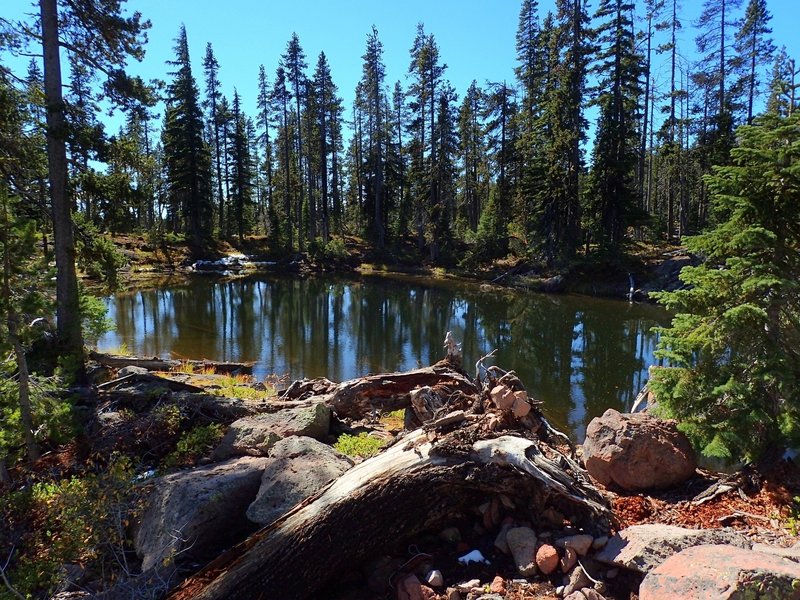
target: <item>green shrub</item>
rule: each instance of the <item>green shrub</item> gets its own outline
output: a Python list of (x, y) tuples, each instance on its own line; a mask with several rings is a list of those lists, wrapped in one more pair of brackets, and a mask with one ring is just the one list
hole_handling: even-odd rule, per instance
[(165, 458), (166, 466), (173, 467), (193, 464), (197, 459), (207, 455), (215, 448), (224, 435), (224, 427), (216, 422), (211, 424), (198, 426), (182, 434), (177, 444), (176, 449)]
[(383, 446), (383, 441), (377, 438), (370, 436), (366, 433), (362, 432), (355, 436), (347, 434), (341, 434), (333, 447), (339, 452), (347, 456), (368, 458), (377, 454)]

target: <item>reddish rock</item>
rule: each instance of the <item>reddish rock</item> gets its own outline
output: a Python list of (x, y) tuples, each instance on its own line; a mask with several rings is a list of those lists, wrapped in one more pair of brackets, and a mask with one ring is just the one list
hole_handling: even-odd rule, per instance
[(647, 414), (623, 414), (609, 408), (601, 417), (593, 419), (587, 428), (586, 439), (583, 445), (583, 455), (586, 467), (591, 476), (606, 487), (613, 484), (625, 490), (632, 491), (669, 488), (682, 482), (693, 475), (697, 465), (695, 453), (688, 439), (678, 430), (674, 421), (664, 421)]
[(800, 600), (800, 565), (790, 560), (769, 554), (725, 545), (703, 545), (689, 548), (669, 558), (645, 577), (639, 591), (639, 600), (699, 600), (703, 599), (724, 600), (736, 598), (757, 598), (765, 600)]
[(543, 544), (538, 550), (536, 554), (536, 565), (543, 574), (548, 575), (554, 572), (559, 567), (559, 557), (555, 548), (548, 544)]
[(414, 574), (409, 574), (397, 583), (397, 596), (399, 600), (425, 600), (423, 592), (423, 586)]
[(498, 594), (505, 594), (507, 590), (506, 589), (505, 581), (503, 577), (499, 576), (495, 576), (490, 586), (490, 592)]

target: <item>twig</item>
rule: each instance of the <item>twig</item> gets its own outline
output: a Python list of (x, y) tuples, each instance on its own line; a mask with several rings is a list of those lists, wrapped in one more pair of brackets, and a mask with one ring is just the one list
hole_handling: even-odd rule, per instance
[(492, 351), (482, 357), (476, 362), (475, 367), (475, 371), (476, 373), (475, 378), (476, 382), (481, 382), (481, 369), (486, 372), (487, 368), (483, 365), (483, 361), (487, 359), (495, 356), (498, 351), (497, 349), (493, 349)]
[(12, 546), (11, 550), (5, 563), (0, 569), (0, 576), (2, 579), (4, 584), (10, 593), (14, 596), (20, 600), (26, 600), (26, 598), (17, 590), (13, 587), (11, 583), (8, 579), (6, 575), (6, 571), (13, 555), (14, 549), (15, 551), (15, 546)]

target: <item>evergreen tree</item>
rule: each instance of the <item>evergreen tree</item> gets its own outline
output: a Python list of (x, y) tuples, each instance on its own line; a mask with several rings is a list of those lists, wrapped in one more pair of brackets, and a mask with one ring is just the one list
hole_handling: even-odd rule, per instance
[(486, 182), (488, 171), (482, 116), (485, 112), (483, 91), (478, 87), (477, 82), (473, 80), (459, 108), (458, 121), (458, 136), (460, 147), (461, 178), (460, 189), (459, 213), (466, 226), (473, 234), (477, 232), (481, 212), (486, 203), (488, 192)]
[(598, 94), (596, 102), (600, 110), (593, 155), (593, 162), (587, 192), (587, 216), (593, 236), (601, 248), (616, 250), (622, 243), (626, 227), (632, 223), (638, 208), (636, 174), (638, 141), (637, 130), (637, 114), (641, 92), (639, 77), (642, 71), (641, 58), (637, 53), (630, 15), (634, 4), (625, 0), (601, 0), (596, 16), (601, 23), (597, 33), (599, 46), (595, 69), (598, 75)]
[(771, 448), (789, 442), (796, 445), (800, 431), (800, 357), (796, 351), (800, 340), (800, 294), (797, 286), (800, 279), (800, 171), (800, 122), (797, 116), (784, 118), (768, 115), (737, 131), (739, 146), (732, 150), (733, 165), (716, 168), (708, 180), (720, 224), (706, 233), (685, 240), (689, 250), (706, 258), (700, 266), (684, 268), (680, 277), (687, 287), (678, 291), (659, 293), (659, 300), (677, 313), (670, 328), (662, 330), (659, 355), (675, 366), (654, 371), (652, 385), (663, 413), (682, 421), (682, 427), (707, 455), (752, 461)]
[(271, 120), (270, 115), (270, 94), (267, 76), (264, 66), (260, 65), (259, 70), (257, 107), (258, 105), (257, 124), (261, 132), (257, 138), (263, 149), (263, 166), (266, 176), (265, 198), (267, 218), (266, 228), (268, 233), (274, 234), (277, 228), (275, 221), (275, 208), (273, 202), (273, 152), (270, 131)]
[(278, 222), (282, 225), (279, 237), (289, 251), (293, 248), (293, 233), (295, 221), (292, 208), (292, 137), (292, 133), (289, 112), (289, 104), (291, 100), (291, 94), (287, 87), (286, 72), (283, 67), (279, 65), (270, 97), (273, 114), (278, 126), (276, 143), (279, 149), (277, 156), (278, 170), (276, 174), (276, 188), (282, 198), (282, 207), (280, 211), (275, 211), (278, 216)]
[(214, 54), (210, 41), (206, 47), (206, 51), (203, 62), (205, 77), (205, 92), (206, 98), (203, 105), (209, 112), (209, 125), (211, 130), (214, 147), (213, 157), (214, 161), (217, 199), (218, 220), (220, 235), (223, 235), (225, 222), (224, 211), (226, 198), (223, 192), (222, 157), (222, 145), (225, 141), (221, 133), (222, 124), (219, 112), (219, 105), (222, 95), (220, 90), (221, 86), (218, 78), (219, 64)]
[(211, 181), (211, 156), (203, 135), (204, 128), (198, 88), (192, 73), (185, 27), (181, 26), (174, 50), (177, 58), (169, 63), (178, 69), (172, 73), (173, 79), (167, 90), (165, 122), (163, 139), (167, 176), (167, 185), (170, 208), (176, 226), (180, 218), (194, 245), (199, 246), (211, 233), (213, 211)]
[(234, 90), (232, 109), (232, 125), (227, 142), (231, 159), (231, 171), (230, 176), (233, 217), (229, 226), (235, 225), (240, 244), (243, 240), (245, 233), (249, 232), (251, 221), (253, 202), (252, 194), (254, 186), (254, 177), (249, 135), (246, 117), (241, 110), (241, 102), (238, 92)]
[(766, 108), (768, 113), (783, 116), (790, 116), (797, 107), (796, 99), (796, 92), (799, 85), (796, 81), (800, 68), (796, 66), (794, 59), (789, 58), (783, 46), (775, 57), (770, 84), (770, 90)]
[(305, 166), (306, 157), (304, 153), (302, 131), (303, 102), (305, 97), (306, 81), (305, 70), (307, 66), (305, 54), (300, 44), (297, 34), (293, 33), (285, 52), (281, 57), (281, 65), (284, 70), (285, 76), (292, 88), (291, 92), (295, 102), (293, 118), (294, 122), (294, 150), (293, 154), (296, 163), (295, 167), (297, 174), (293, 219), (298, 229), (298, 245), (301, 252), (304, 247), (307, 224), (303, 223), (302, 215), (307, 201), (305, 194)]
[(767, 9), (766, 0), (749, 0), (741, 26), (735, 37), (735, 47), (738, 54), (737, 63), (742, 74), (737, 84), (738, 90), (745, 96), (746, 116), (746, 123), (751, 125), (753, 118), (754, 102), (759, 93), (760, 81), (758, 72), (760, 67), (771, 62), (776, 47), (769, 36), (772, 31), (768, 26), (771, 16)]
[(318, 105), (318, 120), (319, 156), (317, 162), (319, 166), (321, 225), (323, 241), (328, 243), (331, 226), (331, 218), (332, 202), (334, 216), (338, 218), (338, 193), (336, 189), (338, 182), (336, 177), (338, 145), (341, 137), (341, 100), (338, 96), (338, 90), (333, 81), (329, 64), (323, 51), (318, 58), (313, 78), (313, 84)]
[(385, 127), (385, 94), (383, 88), (385, 76), (385, 68), (382, 57), (383, 49), (377, 30), (374, 26), (367, 38), (366, 51), (362, 57), (363, 61), (362, 76), (358, 88), (361, 93), (359, 99), (363, 117), (367, 120), (368, 139), (366, 144), (367, 154), (364, 163), (366, 169), (365, 178), (370, 183), (365, 204), (367, 227), (372, 233), (372, 237), (378, 249), (384, 249), (386, 233), (386, 199), (384, 193), (385, 170), (384, 155), (387, 133)]

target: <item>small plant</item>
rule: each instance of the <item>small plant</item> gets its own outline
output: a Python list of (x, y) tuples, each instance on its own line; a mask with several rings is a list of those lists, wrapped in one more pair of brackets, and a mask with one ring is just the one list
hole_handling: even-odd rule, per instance
[(200, 458), (209, 454), (216, 446), (224, 435), (224, 429), (222, 425), (217, 423), (195, 427), (188, 432), (184, 432), (177, 443), (176, 449), (165, 458), (165, 466), (172, 467), (190, 465)]
[(380, 421), (389, 431), (399, 431), (404, 428), (405, 418), (405, 412), (403, 408), (386, 413), (380, 417)]
[(251, 378), (245, 375), (224, 375), (217, 382), (219, 389), (215, 390), (215, 394), (225, 397), (257, 401), (263, 400), (271, 396), (275, 395), (275, 390), (272, 386), (254, 387), (251, 383)]
[(787, 520), (786, 524), (787, 528), (792, 536), (797, 536), (800, 531), (800, 496), (794, 496), (790, 508), (790, 515)]
[(370, 436), (366, 433), (362, 432), (355, 436), (347, 434), (340, 435), (333, 448), (345, 456), (367, 458), (375, 455), (379, 452), (383, 445), (382, 440)]
[(179, 366), (175, 367), (173, 370), (174, 372), (188, 374), (195, 374), (195, 369), (194, 364), (188, 361), (182, 361)]
[(164, 434), (169, 435), (175, 435), (180, 429), (182, 417), (179, 407), (172, 405), (160, 405), (153, 409), (152, 414), (153, 421)]

